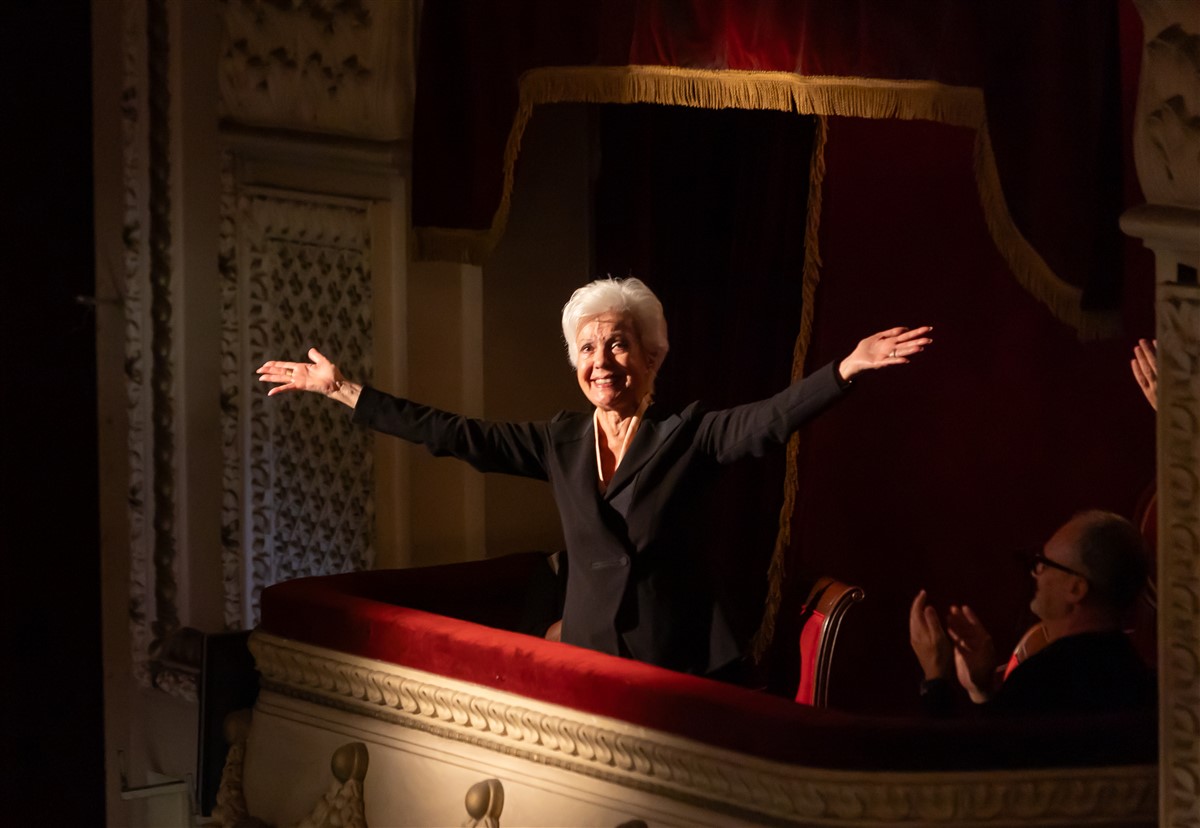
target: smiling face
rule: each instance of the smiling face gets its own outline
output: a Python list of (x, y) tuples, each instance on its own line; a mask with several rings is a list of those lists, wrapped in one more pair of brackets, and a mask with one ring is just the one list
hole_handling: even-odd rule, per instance
[(576, 372), (581, 389), (592, 404), (603, 411), (617, 411), (623, 416), (630, 416), (635, 413), (643, 397), (651, 390), (654, 376), (652, 362), (643, 349), (632, 319), (627, 313), (607, 312), (583, 321), (576, 335), (578, 352)]

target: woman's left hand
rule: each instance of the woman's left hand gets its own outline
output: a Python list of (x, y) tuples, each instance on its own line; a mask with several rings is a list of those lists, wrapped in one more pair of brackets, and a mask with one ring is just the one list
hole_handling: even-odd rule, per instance
[(925, 326), (914, 329), (898, 327), (879, 332), (860, 341), (852, 353), (839, 364), (838, 371), (842, 379), (849, 381), (859, 373), (895, 365), (907, 364), (912, 356), (924, 350), (933, 341), (928, 335), (932, 330), (932, 326)]

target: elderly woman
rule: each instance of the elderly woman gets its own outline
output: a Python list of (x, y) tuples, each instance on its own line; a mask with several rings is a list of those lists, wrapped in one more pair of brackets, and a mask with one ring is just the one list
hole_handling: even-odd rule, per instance
[(545, 422), (511, 423), (472, 419), (414, 403), (347, 380), (335, 365), (313, 348), (309, 363), (270, 361), (258, 369), (261, 381), (276, 384), (268, 394), (311, 390), (353, 407), (355, 422), (426, 446), (434, 455), (458, 457), (484, 472), (501, 472), (546, 480), (552, 485), (566, 541), (568, 572), (561, 641), (692, 673), (711, 673), (738, 658), (741, 650), (706, 582), (691, 542), (696, 514), (689, 508), (710, 476), (722, 465), (784, 444), (796, 429), (841, 397), (861, 372), (905, 363), (931, 343), (930, 328), (893, 328), (862, 340), (848, 357), (822, 368), (770, 398), (724, 410), (709, 410), (697, 402), (676, 413), (653, 406), (654, 381), (668, 351), (667, 327), (659, 300), (639, 279), (601, 279), (576, 290), (562, 311), (563, 333), (580, 388), (594, 410), (587, 413), (563, 412)]

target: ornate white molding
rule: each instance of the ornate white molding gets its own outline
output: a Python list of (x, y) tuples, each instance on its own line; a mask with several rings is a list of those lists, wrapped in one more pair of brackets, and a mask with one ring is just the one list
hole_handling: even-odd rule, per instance
[(465, 824), (466, 828), (500, 828), (500, 819), (503, 809), (505, 794), (501, 780), (490, 778), (470, 786), (464, 798), (469, 817)]
[[(176, 596), (176, 527), (173, 363), (175, 358), (171, 240), (169, 52), (165, 0), (128, 1), (123, 4), (123, 85), (121, 110), (124, 200), (124, 255), (125, 367), (129, 430), (130, 615), (134, 673), (142, 684), (155, 683), (154, 663), (169, 636), (180, 627)], [(177, 685), (168, 681), (163, 687), (173, 692)]]
[[(366, 828), (363, 784), (369, 765), (369, 752), (364, 744), (357, 742), (344, 745), (334, 752), (330, 765), (333, 778), (327, 790), (317, 802), (310, 813), (297, 824), (296, 828)], [(232, 712), (226, 719), (225, 729), (229, 746), (212, 815), (218, 828), (265, 828), (266, 824), (252, 816), (245, 794), (244, 773), (247, 739), (251, 723), (250, 710)]]
[(243, 383), (240, 376), (248, 367), (240, 360), (243, 321), (239, 313), (239, 290), (237, 260), (237, 201), (233, 154), (225, 150), (221, 157), (221, 185), (218, 245), (218, 272), (221, 288), (221, 396), (222, 486), (221, 533), (222, 554), (223, 612), (226, 629), (240, 629), (244, 621), (242, 555), (243, 447), (240, 416)]
[(1134, 151), (1140, 183), (1149, 203), (1127, 211), (1120, 220), (1125, 233), (1141, 238), (1156, 258), (1156, 331), (1159, 345), (1157, 438), (1158, 446), (1158, 652), (1160, 703), (1160, 787), (1159, 820), (1162, 825), (1200, 826), (1200, 286), (1195, 283), (1200, 262), (1200, 38), (1200, 0), (1134, 0), (1143, 22), (1144, 44), (1139, 93), (1135, 118)]
[(361, 658), (256, 632), (249, 641), (266, 689), (471, 744), (745, 818), (837, 825), (906, 825), (941, 824), (958, 826), (1063, 824), (1082, 825), (1151, 825), (1154, 821), (1157, 779), (1155, 767), (1128, 767), (937, 773), (838, 771), (773, 762), (630, 724), (388, 663)]
[(150, 465), (148, 381), (143, 345), (150, 329), (146, 301), (148, 279), (144, 251), (144, 232), (148, 225), (148, 164), (146, 158), (148, 122), (145, 99), (146, 71), (145, 4), (127, 0), (123, 5), (123, 81), (121, 114), (124, 200), (123, 228), (124, 258), (123, 306), (125, 317), (125, 371), (127, 400), (129, 473), (128, 494), (130, 537), (130, 593), (129, 606), (134, 672), (143, 684), (149, 685), (148, 656), (151, 638), (150, 623), (155, 611), (154, 606), (151, 536), (147, 528), (153, 479)]
[(1195, 0), (1134, 0), (1143, 20), (1144, 48), (1135, 120), (1134, 153), (1141, 186), (1148, 202), (1152, 204), (1200, 208), (1200, 82), (1200, 3)]
[(1160, 696), (1160, 765), (1162, 769), (1161, 818), (1163, 825), (1200, 825), (1200, 286), (1168, 283), (1157, 286), (1158, 377), (1159, 507), (1158, 591)]
[(369, 568), (375, 556), (372, 435), (350, 423), (348, 410), (312, 395), (286, 395), (268, 399), (253, 370), (271, 358), (304, 359), (310, 346), (337, 360), (347, 375), (369, 381), (372, 367), (371, 234), (366, 202), (237, 186), (228, 160), (223, 178), (221, 237), (222, 319), (222, 389), (225, 484), (222, 533), (226, 624), (235, 629), (256, 625), (260, 590), (288, 578)]
[(298, 0), (285, 4), (256, 0), (222, 0), (221, 11), (222, 28), (219, 79), (222, 113), (229, 120), (254, 126), (339, 134), (384, 141), (406, 140), (410, 135), (415, 83), (415, 50), (417, 3), (388, 0)]

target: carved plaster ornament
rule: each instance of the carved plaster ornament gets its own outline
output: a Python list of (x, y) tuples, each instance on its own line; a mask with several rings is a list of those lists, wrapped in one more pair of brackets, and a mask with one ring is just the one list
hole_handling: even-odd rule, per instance
[(348, 375), (369, 378), (372, 372), (372, 236), (367, 204), (303, 194), (240, 189), (232, 177), (230, 158), (222, 185), (222, 434), (224, 458), (222, 532), (226, 625), (236, 630), (256, 625), (260, 591), (275, 582), (297, 577), (369, 569), (374, 559), (373, 437), (327, 406), (325, 400), (307, 396), (268, 399), (253, 379), (253, 367), (281, 354), (303, 355), (313, 345), (336, 357)]
[(413, 54), (416, 4), (391, 0), (299, 0), (283, 3), (266, 0), (225, 0), (221, 5), (220, 100), (223, 117), (242, 124), (315, 133), (331, 133), (381, 141), (401, 141), (409, 135), (414, 88)]
[(500, 828), (499, 820), (504, 806), (504, 789), (499, 779), (491, 778), (475, 784), (468, 791), (465, 798), (466, 810), (471, 818), (466, 824), (466, 828)]
[[(363, 795), (363, 785), (369, 764), (369, 754), (366, 745), (360, 742), (346, 743), (334, 752), (330, 764), (334, 780), (327, 791), (313, 808), (310, 815), (297, 824), (296, 828), (367, 828)], [(243, 778), (246, 744), (252, 720), (252, 710), (246, 709), (228, 714), (224, 723), (224, 736), (230, 745), (212, 815), (217, 828), (272, 828), (269, 824), (251, 815), (245, 797)]]
[(315, 806), (310, 816), (298, 823), (297, 828), (367, 828), (364, 803), (363, 786), (369, 763), (368, 749), (364, 743), (355, 742), (344, 745), (335, 752), (331, 760), (331, 770), (335, 778), (320, 802)]
[(1200, 4), (1163, 0), (1137, 0), (1137, 6), (1143, 18), (1145, 41), (1135, 124), (1134, 152), (1141, 185), (1149, 204), (1193, 207), (1200, 206)]
[(967, 774), (871, 773), (792, 767), (703, 746), (626, 723), (599, 721), (490, 688), (464, 685), (448, 678), (275, 637), (261, 631), (252, 632), (249, 644), (262, 677), (263, 689), (348, 711), (544, 765), (551, 765), (653, 794), (721, 805), (780, 822), (835, 824), (982, 824), (1019, 812), (1022, 819), (1042, 824), (1145, 825), (1152, 821), (1158, 774), (1153, 766), (1074, 768)]
[(227, 714), (223, 726), (223, 734), (229, 746), (212, 815), (217, 824), (223, 828), (267, 828), (267, 824), (251, 816), (246, 805), (243, 783), (243, 774), (246, 744), (252, 719), (252, 712), (249, 708)]

